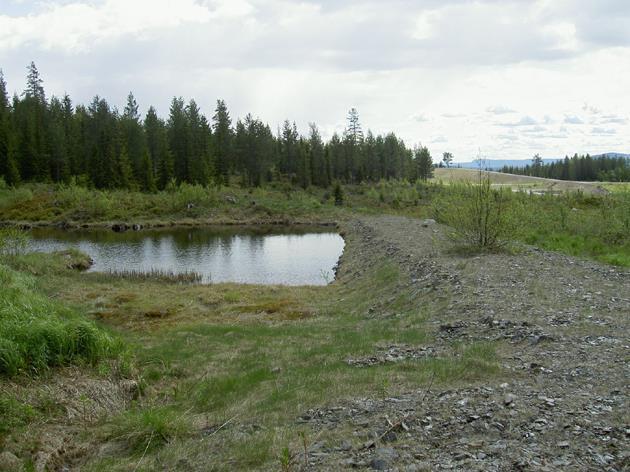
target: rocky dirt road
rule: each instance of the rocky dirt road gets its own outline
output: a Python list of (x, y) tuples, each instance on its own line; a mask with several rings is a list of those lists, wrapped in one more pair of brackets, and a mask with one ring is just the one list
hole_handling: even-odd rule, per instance
[(360, 368), (369, 368), (369, 364), (439, 352), (459, 341), (499, 340), (502, 369), (507, 374), (500, 379), (448, 390), (435, 386), (405, 393), (394, 398), (362, 398), (306, 412), (299, 422), (310, 424), (314, 430), (342, 428), (352, 431), (349, 440), (336, 445), (312, 444), (309, 455), (310, 467), (317, 470), (362, 469), (415, 471), (420, 470), (596, 470), (615, 471), (630, 470), (630, 426), (627, 402), (629, 369), (630, 271), (529, 248), (519, 254), (455, 255), (442, 227), (435, 225), (423, 226), (420, 220), (382, 216), (351, 221), (344, 224), (349, 244), (340, 265), (339, 280), (343, 282), (359, 274), (363, 265), (385, 258), (398, 262), (407, 282), (406, 289), (439, 307), (431, 311), (427, 326), (432, 335), (431, 346), (397, 346), (364, 360), (348, 360)]

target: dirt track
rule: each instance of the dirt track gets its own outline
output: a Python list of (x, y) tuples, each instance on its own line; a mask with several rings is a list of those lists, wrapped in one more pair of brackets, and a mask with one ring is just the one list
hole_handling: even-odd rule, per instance
[[(630, 426), (627, 401), (630, 366), (628, 362), (630, 307), (630, 272), (530, 248), (518, 255), (496, 254), (463, 257), (454, 254), (442, 228), (435, 225), (424, 228), (419, 220), (383, 216), (352, 221), (345, 224), (349, 243), (340, 268), (339, 279), (342, 284), (376, 260), (387, 258), (398, 262), (409, 283), (404, 289), (433, 304), (427, 326), (434, 338), (430, 346), (407, 346), (378, 354), (365, 362), (353, 360), (359, 369), (390, 358), (412, 357), (427, 350), (438, 353), (459, 341), (489, 340), (499, 342), (502, 367), (509, 378), (445, 391), (438, 387), (408, 392), (395, 398), (357, 398), (353, 401), (307, 412), (301, 420), (316, 429), (344, 428), (353, 432), (350, 440), (334, 447), (316, 443), (311, 449), (310, 461), (316, 469), (363, 468), (381, 470), (628, 470), (630, 466)], [(373, 309), (374, 313), (387, 309), (386, 303)]]

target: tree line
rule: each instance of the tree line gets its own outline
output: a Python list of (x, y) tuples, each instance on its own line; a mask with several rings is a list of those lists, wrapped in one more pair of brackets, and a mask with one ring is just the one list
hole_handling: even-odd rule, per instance
[(68, 95), (47, 99), (40, 74), (35, 65), (30, 63), (24, 92), (9, 99), (5, 81), (0, 70), (0, 175), (8, 184), (15, 185), (21, 182), (72, 182), (97, 188), (119, 188), (149, 191), (163, 189), (171, 183), (260, 185), (270, 181), (286, 181), (305, 188), (311, 185), (327, 187), (333, 182), (352, 183), (385, 179), (427, 179), (432, 173), (432, 159), (427, 147), (408, 148), (394, 133), (375, 135), (370, 131), (363, 132), (356, 109), (349, 110), (347, 130), (324, 141), (316, 125), (311, 123), (307, 136), (300, 135), (295, 124), (286, 120), (274, 135), (269, 125), (249, 114), (233, 123), (225, 101), (218, 100), (212, 118), (208, 120), (194, 100), (186, 101), (180, 97), (173, 97), (167, 120), (161, 119), (153, 105), (142, 118), (135, 97), (130, 93), (123, 111), (111, 106), (104, 98), (97, 96), (87, 105), (74, 105)]
[(593, 157), (588, 154), (581, 156), (575, 154), (571, 159), (567, 156), (562, 160), (546, 163), (537, 155), (532, 159), (532, 163), (523, 167), (515, 166), (504, 166), (500, 171), (506, 173), (542, 177), (563, 180), (588, 181), (602, 181), (625, 182), (630, 181), (630, 161), (625, 157), (617, 157), (604, 155)]

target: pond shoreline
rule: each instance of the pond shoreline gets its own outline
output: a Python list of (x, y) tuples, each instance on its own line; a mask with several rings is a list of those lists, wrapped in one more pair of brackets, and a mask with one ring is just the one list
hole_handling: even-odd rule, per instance
[(112, 274), (135, 279), (144, 278), (179, 279), (182, 275), (189, 276), (194, 275), (194, 282), (212, 283), (221, 282), (261, 284), (306, 285), (324, 285), (334, 279), (335, 269), (346, 242), (337, 230), (329, 226), (303, 225), (299, 226), (277, 225), (239, 226), (235, 225), (184, 227), (130, 227), (119, 225), (113, 228), (109, 227), (70, 230), (58, 227), (34, 227), (27, 231), (30, 235), (28, 246), (29, 252), (51, 252), (73, 249), (88, 255), (94, 262), (89, 272)]
[(263, 219), (241, 220), (220, 219), (216, 220), (192, 219), (182, 219), (169, 221), (156, 220), (112, 221), (100, 221), (84, 223), (71, 221), (18, 221), (12, 220), (0, 221), (0, 227), (12, 227), (27, 230), (38, 228), (55, 228), (69, 231), (86, 230), (98, 230), (109, 229), (116, 231), (115, 227), (126, 226), (125, 231), (139, 231), (166, 228), (202, 228), (225, 227), (275, 227), (279, 226), (294, 227), (318, 227), (339, 229), (340, 225), (339, 221), (321, 220), (278, 219), (267, 220)]

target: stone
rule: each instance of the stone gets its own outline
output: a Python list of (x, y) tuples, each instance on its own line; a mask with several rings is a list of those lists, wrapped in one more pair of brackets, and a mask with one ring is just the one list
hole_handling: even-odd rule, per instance
[(436, 220), (432, 219), (426, 219), (422, 221), (422, 226), (424, 227), (428, 227), (436, 224)]
[(0, 455), (0, 471), (14, 471), (21, 470), (22, 464), (19, 458), (12, 453), (8, 451), (3, 451)]
[(348, 451), (352, 450), (352, 444), (350, 441), (346, 440), (343, 440), (340, 446), (340, 450), (344, 451)]
[(507, 406), (513, 405), (513, 404), (515, 400), (515, 396), (512, 394), (509, 393), (505, 395), (504, 400), (504, 405)]
[(388, 461), (382, 458), (375, 458), (370, 461), (370, 468), (374, 470), (386, 470), (390, 467)]

